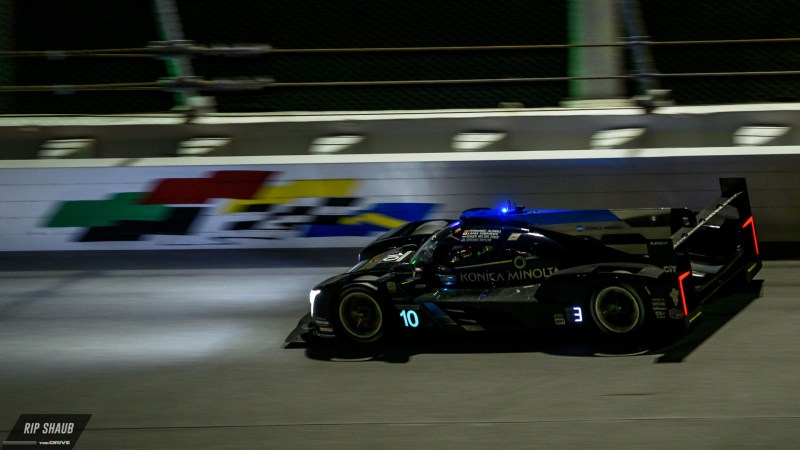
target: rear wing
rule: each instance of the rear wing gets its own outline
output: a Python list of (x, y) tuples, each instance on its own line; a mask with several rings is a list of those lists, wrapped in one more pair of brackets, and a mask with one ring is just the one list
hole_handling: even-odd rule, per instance
[(692, 227), (683, 227), (676, 231), (672, 236), (673, 248), (676, 249), (682, 245), (707, 222), (729, 206), (736, 209), (740, 218), (742, 227), (753, 226), (753, 234), (754, 232), (754, 226), (748, 192), (745, 178), (720, 178), (720, 184), (721, 196), (714, 202), (701, 211), (696, 216), (696, 225)]
[(746, 181), (744, 178), (720, 178), (721, 195), (711, 204), (695, 215), (695, 219), (692, 224), (681, 227), (675, 231), (669, 239), (651, 240), (648, 244), (649, 259), (652, 264), (663, 267), (664, 271), (676, 275), (684, 312), (690, 323), (700, 315), (697, 306), (714, 291), (699, 293), (692, 276), (692, 266), (689, 245), (692, 236), (699, 232), (708, 222), (720, 215), (724, 211), (736, 210), (738, 218), (736, 223), (741, 242), (741, 254), (738, 259), (730, 261), (731, 267), (727, 278), (720, 279), (714, 290), (738, 274), (742, 270), (746, 270), (748, 277), (754, 275), (760, 265), (760, 257)]

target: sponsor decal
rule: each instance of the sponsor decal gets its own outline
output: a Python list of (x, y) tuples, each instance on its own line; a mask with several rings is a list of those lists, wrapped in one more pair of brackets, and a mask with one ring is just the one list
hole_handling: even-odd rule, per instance
[(385, 262), (400, 262), (402, 261), (409, 256), (414, 253), (413, 249), (403, 253), (397, 253), (386, 256), (382, 261)]
[(516, 281), (535, 280), (545, 279), (559, 270), (555, 267), (546, 267), (503, 272), (492, 272), (488, 271), (482, 272), (463, 272), (458, 275), (461, 282), (472, 283), (500, 283)]
[(656, 318), (665, 318), (666, 316), (667, 306), (666, 299), (660, 298), (653, 298), (651, 301), (652, 306), (652, 310), (654, 311)]
[(615, 224), (611, 225), (594, 225), (586, 226), (585, 229), (587, 231), (595, 231), (618, 230), (623, 230), (626, 228), (621, 224)]
[(682, 309), (678, 308), (672, 308), (670, 309), (669, 310), (669, 317), (672, 319), (681, 319), (685, 317), (685, 315)]
[(462, 242), (491, 242), (499, 239), (501, 234), (501, 229), (465, 229), (462, 234), (461, 238)]
[(63, 449), (73, 449), (91, 417), (91, 414), (21, 414), (2, 446), (3, 450), (9, 449), (26, 448), (45, 446), (53, 446)]
[(678, 289), (674, 288), (673, 288), (669, 295), (673, 302), (674, 306), (678, 306), (680, 299), (680, 293)]
[(441, 283), (445, 286), (451, 286), (455, 284), (456, 282), (456, 278), (454, 275), (440, 274), (439, 273), (438, 277)]

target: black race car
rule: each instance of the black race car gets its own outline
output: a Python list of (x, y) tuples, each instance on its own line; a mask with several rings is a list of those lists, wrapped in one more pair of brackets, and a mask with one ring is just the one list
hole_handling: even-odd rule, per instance
[(410, 223), (385, 233), (361, 251), (359, 263), (345, 273), (327, 279), (310, 290), (310, 334), (318, 338), (338, 338), (357, 343), (373, 343), (392, 335), (415, 334), (427, 329), (466, 332), (502, 330), (590, 329), (597, 333), (620, 338), (635, 336), (646, 330), (686, 329), (702, 315), (701, 304), (720, 288), (734, 281), (749, 282), (760, 269), (761, 262), (745, 179), (720, 179), (722, 196), (700, 213), (683, 208), (595, 210), (533, 210), (511, 206), (500, 209), (467, 210), (458, 220), (432, 220)]

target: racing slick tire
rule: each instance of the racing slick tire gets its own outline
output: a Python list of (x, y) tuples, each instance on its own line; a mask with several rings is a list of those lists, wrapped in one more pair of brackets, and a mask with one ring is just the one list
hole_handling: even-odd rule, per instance
[(644, 302), (635, 290), (629, 286), (622, 284), (609, 284), (596, 291), (592, 296), (590, 303), (590, 309), (593, 320), (598, 329), (606, 335), (622, 337), (631, 335), (640, 330), (645, 320), (646, 315)]
[(377, 293), (365, 287), (352, 287), (343, 290), (340, 294), (334, 308), (335, 318), (341, 335), (353, 343), (375, 343), (382, 339), (387, 332), (389, 317)]

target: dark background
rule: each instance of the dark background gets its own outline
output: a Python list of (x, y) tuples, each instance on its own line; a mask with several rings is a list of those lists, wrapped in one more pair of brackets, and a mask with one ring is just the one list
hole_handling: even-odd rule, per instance
[[(528, 45), (568, 43), (567, 0), (424, 1), (346, 0), (224, 1), (176, 0), (186, 38), (201, 44), (268, 44), (278, 49)], [(253, 58), (195, 58), (195, 72), (205, 78), (270, 77), (279, 83), (304, 82), (555, 77), (567, 76), (568, 49), (536, 49), (445, 52), (274, 54)], [(269, 87), (257, 92), (213, 93), (222, 112), (493, 108), (504, 102), (533, 107), (553, 107), (569, 97), (568, 81), (462, 85), (338, 87)], [(0, 50), (49, 50), (141, 48), (160, 38), (154, 2), (143, 0), (0, 0)], [(800, 2), (791, 0), (735, 2), (720, 0), (640, 0), (640, 12), (648, 35), (655, 41), (694, 40), (728, 40), (800, 37), (796, 26)], [(164, 61), (147, 58), (16, 58), (0, 58), (0, 85), (53, 85), (151, 82), (169, 76)], [(656, 69), (662, 73), (800, 70), (800, 43), (655, 46), (651, 51)], [(66, 94), (49, 92), (0, 93), (0, 114), (66, 113), (93, 114), (163, 112), (174, 107), (174, 94), (160, 91), (103, 91)], [(690, 104), (795, 101), (800, 97), (800, 75), (663, 78), (661, 86), (672, 90), (676, 104)], [(629, 96), (638, 95), (636, 82), (628, 82)], [(628, 52), (625, 66), (632, 67)]]

